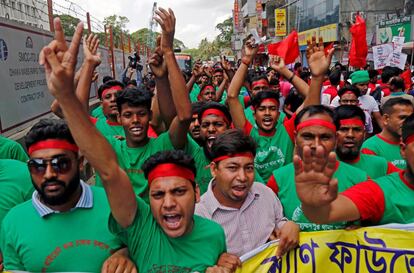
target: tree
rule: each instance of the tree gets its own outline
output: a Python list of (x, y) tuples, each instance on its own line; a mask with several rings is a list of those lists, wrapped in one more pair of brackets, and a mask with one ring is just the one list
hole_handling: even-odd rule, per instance
[(231, 17), (216, 25), (216, 30), (217, 28), (220, 32), (220, 33), (216, 38), (217, 43), (220, 48), (230, 48), (231, 46), (231, 37), (233, 33), (233, 18)]
[[(126, 43), (125, 41), (128, 34), (128, 32), (124, 30), (126, 26), (126, 25), (129, 21), (129, 19), (124, 16), (112, 15), (110, 16), (105, 17), (103, 21), (105, 25), (110, 26), (112, 26), (113, 38), (114, 43), (114, 47), (119, 48), (121, 47), (121, 33), (123, 34), (124, 40), (124, 47)], [(108, 30), (109, 32), (109, 27)]]
[[(149, 31), (147, 28), (143, 28), (136, 31), (131, 34), (132, 39), (135, 43), (137, 42), (142, 45), (145, 44), (147, 44), (148, 34), (149, 36)], [(184, 49), (185, 47), (184, 43), (181, 41), (177, 39), (174, 39), (174, 48), (177, 49)], [(161, 34), (157, 32), (155, 33), (155, 37), (156, 37)]]

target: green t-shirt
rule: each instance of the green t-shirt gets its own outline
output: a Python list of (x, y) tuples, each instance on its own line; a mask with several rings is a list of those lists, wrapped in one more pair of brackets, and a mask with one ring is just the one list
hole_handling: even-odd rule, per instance
[[(196, 174), (195, 181), (198, 185), (200, 189), (200, 195), (204, 194), (208, 190), (208, 185), (212, 178), (213, 178), (210, 171), (210, 160), (206, 156), (204, 152), (204, 148), (198, 145), (191, 137), (192, 136), (187, 136), (188, 141), (186, 146), (184, 150), (187, 154), (192, 156), (194, 159), (196, 167)], [(255, 181), (257, 182), (264, 183), (264, 180), (260, 177), (259, 173), (255, 169)]]
[(346, 162), (349, 164), (367, 173), (368, 176), (373, 179), (387, 175), (388, 169), (388, 162), (383, 158), (378, 156), (360, 153), (360, 156), (358, 161), (354, 162)]
[(375, 181), (380, 187), (384, 193), (385, 201), (385, 210), (383, 216), (378, 224), (396, 223), (400, 223), (407, 224), (414, 222), (414, 211), (413, 207), (414, 199), (414, 186), (407, 181), (404, 183), (403, 172), (398, 173), (393, 173), (375, 180)]
[(198, 96), (201, 90), (199, 85), (198, 84), (194, 84), (192, 90), (191, 89), (189, 96), (190, 96), (190, 100), (193, 104), (193, 102), (197, 102), (198, 100)]
[(123, 126), (118, 124), (112, 124), (105, 118), (98, 118), (95, 123), (95, 126), (100, 133), (104, 136), (107, 137), (120, 136), (125, 137), (125, 132)]
[(293, 142), (293, 118), (282, 122), (277, 122), (275, 134), (271, 135), (265, 135), (261, 134), (257, 127), (252, 125), (248, 120), (245, 125), (244, 132), (246, 135), (250, 135), (257, 143), (257, 150), (255, 158), (255, 168), (263, 180), (267, 181), (274, 170), (279, 168), (292, 162), (293, 158), (294, 143)]
[[(316, 231), (338, 229), (342, 229), (346, 227), (347, 223), (343, 222), (341, 223), (337, 223), (320, 225), (310, 222), (303, 213), (301, 207), (301, 203), (297, 195), (294, 177), (294, 170), (293, 163), (292, 163), (274, 171), (267, 185), (274, 189), (276, 188), (277, 194), (282, 205), (285, 217), (297, 223), (300, 227), (302, 231)], [(343, 162), (338, 161), (338, 166), (333, 177), (338, 179), (338, 192), (342, 192), (348, 188), (367, 179), (367, 174), (362, 171)], [(272, 178), (275, 185), (270, 185)]]
[[(132, 183), (133, 188), (136, 195), (141, 196), (147, 203), (149, 199), (148, 190), (148, 183), (141, 168), (144, 162), (151, 156), (160, 151), (171, 150), (175, 149), (171, 142), (168, 131), (155, 138), (149, 138), (148, 143), (142, 147), (132, 148), (127, 146), (126, 140), (120, 140), (113, 138), (109, 138), (108, 140), (116, 153), (119, 164), (122, 169), (126, 171)], [(96, 180), (96, 186), (102, 186), (102, 181), (97, 173)]]
[(95, 109), (91, 111), (91, 116), (97, 118), (106, 118), (103, 112), (103, 108), (101, 104), (100, 106), (96, 107)]
[(22, 161), (7, 159), (0, 159), (0, 191), (1, 195), (0, 202), (0, 228), (3, 219), (9, 210), (15, 206), (26, 201), (31, 199), (32, 194), (34, 190), (32, 183), (31, 177), (26, 164), (21, 162)]
[(68, 212), (51, 214), (41, 217), (33, 205), (32, 201), (28, 201), (13, 208), (4, 219), (1, 232), (0, 245), (3, 253), (4, 265), (7, 270), (18, 270), (36, 272), (101, 272), (102, 264), (113, 252), (121, 247), (122, 243), (113, 235), (109, 231), (107, 223), (110, 210), (104, 189), (92, 187), (93, 197), (93, 208), (77, 208)]
[(377, 134), (369, 138), (363, 143), (361, 153), (372, 154), (385, 158), (388, 161), (392, 163), (397, 167), (401, 169), (406, 169), (406, 162), (402, 157), (400, 153), (400, 147), (399, 143), (394, 143), (386, 140)]
[(207, 267), (215, 265), (220, 255), (226, 251), (225, 235), (222, 227), (218, 224), (210, 220), (195, 215), (193, 216), (194, 222), (192, 230), (190, 233), (178, 238), (171, 238), (167, 236), (152, 215), (149, 205), (145, 203), (142, 199), (137, 198), (137, 212), (134, 221), (127, 229), (120, 227), (111, 214), (109, 221), (109, 229), (123, 241), (127, 245), (131, 259), (134, 261), (140, 273), (171, 272), (189, 273), (195, 271), (204, 272)]
[(13, 159), (25, 162), (29, 159), (23, 147), (17, 142), (2, 136), (0, 136), (0, 159)]

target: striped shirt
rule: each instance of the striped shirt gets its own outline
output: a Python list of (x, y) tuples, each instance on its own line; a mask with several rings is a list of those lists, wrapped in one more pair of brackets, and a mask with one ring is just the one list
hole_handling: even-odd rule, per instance
[[(74, 210), (77, 208), (92, 208), (93, 206), (93, 195), (90, 186), (81, 180), (80, 183), (82, 190), (82, 192), (78, 202), (77, 203), (74, 208), (70, 210)], [(56, 211), (50, 208), (46, 205), (44, 204), (40, 201), (40, 197), (37, 191), (34, 191), (32, 197), (32, 203), (34, 207), (41, 217), (44, 217), (50, 214), (57, 213), (61, 213), (58, 211)]]
[(221, 205), (214, 195), (212, 189), (215, 180), (211, 180), (206, 193), (201, 196), (200, 202), (196, 204), (195, 214), (212, 220), (220, 224), (224, 228), (228, 253), (234, 254), (240, 256), (266, 243), (275, 228), (281, 228), (287, 220), (283, 215), (283, 208), (277, 196), (273, 193), (271, 189), (260, 183), (254, 182), (243, 204), (240, 209), (232, 208)]

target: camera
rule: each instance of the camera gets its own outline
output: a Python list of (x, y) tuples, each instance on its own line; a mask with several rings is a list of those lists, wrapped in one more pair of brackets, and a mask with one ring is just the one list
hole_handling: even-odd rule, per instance
[(130, 56), (128, 56), (129, 62), (128, 66), (134, 69), (136, 69), (140, 71), (143, 69), (142, 65), (139, 63), (140, 59), (139, 54), (138, 56), (137, 52), (135, 52)]

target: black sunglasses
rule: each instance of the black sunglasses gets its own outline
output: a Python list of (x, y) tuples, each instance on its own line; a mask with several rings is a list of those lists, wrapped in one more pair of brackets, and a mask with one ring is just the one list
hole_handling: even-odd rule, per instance
[(55, 157), (57, 158), (47, 159), (41, 159), (39, 158), (31, 159), (27, 162), (30, 173), (36, 175), (44, 175), (46, 171), (48, 164), (50, 164), (54, 171), (59, 174), (64, 174), (68, 173), (71, 169), (72, 165), (72, 162), (70, 158), (66, 157)]

